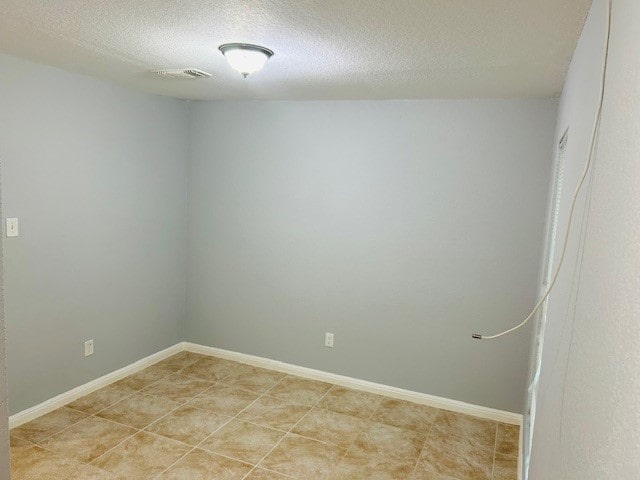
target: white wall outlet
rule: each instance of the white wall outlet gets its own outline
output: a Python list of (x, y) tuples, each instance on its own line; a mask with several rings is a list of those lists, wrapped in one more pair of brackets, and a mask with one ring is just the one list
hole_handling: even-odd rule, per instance
[(92, 355), (93, 355), (94, 351), (94, 340), (92, 339), (85, 341), (85, 357)]
[(328, 347), (333, 348), (334, 346), (334, 334), (332, 333), (327, 332), (326, 334), (325, 332), (325, 347)]
[(16, 218), (6, 218), (6, 237), (18, 237), (19, 233), (18, 224), (18, 219)]

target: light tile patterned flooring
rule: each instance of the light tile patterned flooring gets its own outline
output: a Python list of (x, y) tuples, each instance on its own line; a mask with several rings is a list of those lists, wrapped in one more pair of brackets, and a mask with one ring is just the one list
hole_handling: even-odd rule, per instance
[(12, 472), (14, 480), (56, 479), (101, 480), (288, 480), (515, 480), (519, 432), (517, 427), (287, 375), (217, 358), (183, 352), (11, 431)]

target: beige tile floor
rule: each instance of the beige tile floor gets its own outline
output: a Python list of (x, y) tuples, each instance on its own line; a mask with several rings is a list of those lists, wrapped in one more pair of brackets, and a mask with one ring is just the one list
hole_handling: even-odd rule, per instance
[(217, 358), (183, 352), (11, 431), (12, 479), (147, 480), (308, 480), (516, 480), (519, 431), (517, 427), (287, 375)]

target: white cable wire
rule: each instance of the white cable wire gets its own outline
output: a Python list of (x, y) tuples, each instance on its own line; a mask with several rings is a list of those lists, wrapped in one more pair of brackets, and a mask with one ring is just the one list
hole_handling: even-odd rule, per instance
[(500, 333), (493, 335), (472, 334), (472, 338), (482, 340), (487, 340), (496, 339), (509, 334), (525, 326), (531, 319), (549, 296), (559, 276), (566, 254), (570, 236), (573, 218), (578, 198), (583, 185), (589, 173), (595, 154), (597, 139), (601, 122), (604, 99), (611, 30), (611, 16), (612, 0), (607, 0), (608, 9), (607, 14), (608, 20), (608, 24), (601, 82), (600, 96), (599, 103), (592, 131), (589, 153), (585, 167), (575, 190), (572, 201), (568, 220), (568, 224), (561, 253), (556, 271), (545, 293), (524, 320), (517, 325)]

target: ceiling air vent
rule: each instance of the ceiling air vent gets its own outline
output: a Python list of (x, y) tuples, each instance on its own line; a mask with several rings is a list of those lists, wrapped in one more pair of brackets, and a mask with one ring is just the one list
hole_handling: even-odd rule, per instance
[(211, 74), (197, 69), (171, 69), (169, 70), (158, 70), (151, 72), (157, 75), (165, 78), (178, 79), (189, 79), (206, 78), (211, 77)]

